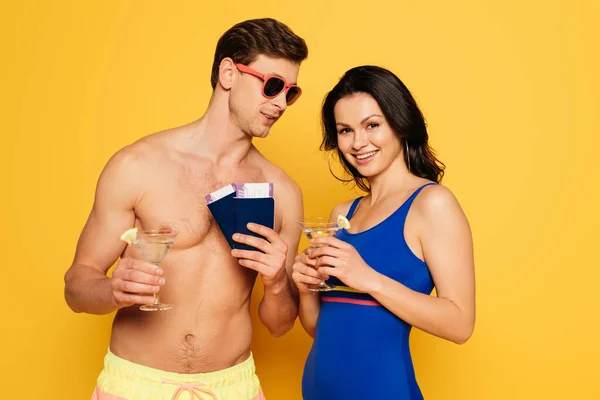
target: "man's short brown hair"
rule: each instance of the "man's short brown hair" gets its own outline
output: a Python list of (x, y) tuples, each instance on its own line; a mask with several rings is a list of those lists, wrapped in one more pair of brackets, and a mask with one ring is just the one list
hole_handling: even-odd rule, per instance
[(235, 62), (247, 65), (253, 62), (260, 54), (275, 58), (283, 58), (300, 64), (308, 55), (308, 50), (304, 40), (298, 36), (286, 25), (274, 19), (265, 18), (244, 21), (235, 25), (222, 35), (217, 44), (211, 75), (211, 87), (215, 89), (218, 79), (220, 62), (228, 56)]

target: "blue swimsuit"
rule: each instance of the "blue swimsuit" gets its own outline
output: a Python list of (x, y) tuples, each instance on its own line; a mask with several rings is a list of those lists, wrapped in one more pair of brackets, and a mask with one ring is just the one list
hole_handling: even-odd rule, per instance
[[(359, 399), (414, 400), (423, 398), (415, 377), (409, 346), (409, 335), (412, 327), (382, 306), (370, 295), (349, 291), (336, 277), (331, 277), (326, 283), (338, 286), (337, 290), (321, 293), (321, 306), (316, 328), (314, 343), (306, 361), (302, 383), (303, 396), (304, 400), (346, 400)], [(410, 250), (404, 238), (404, 225), (409, 210), (415, 198), (424, 187), (435, 183), (428, 183), (418, 189), (389, 217), (371, 229), (355, 234), (348, 232), (344, 229), (337, 232), (336, 237), (354, 246), (366, 263), (380, 273), (401, 283), (411, 289), (429, 295), (434, 287), (427, 265)], [(351, 218), (361, 198), (357, 198), (350, 207), (347, 218)]]

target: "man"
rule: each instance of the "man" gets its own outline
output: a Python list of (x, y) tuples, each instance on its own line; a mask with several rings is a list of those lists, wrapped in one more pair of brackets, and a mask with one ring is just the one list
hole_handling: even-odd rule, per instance
[[(300, 64), (307, 56), (306, 43), (285, 25), (273, 19), (257, 19), (239, 23), (227, 31), (218, 41), (211, 77), (213, 92), (208, 108), (200, 119), (187, 125), (148, 136), (118, 151), (108, 162), (99, 179), (93, 208), (80, 237), (73, 263), (65, 276), (65, 299), (73, 311), (100, 314), (117, 311), (113, 324), (110, 345), (93, 399), (171, 399), (186, 391), (202, 398), (263, 399), (250, 350), (252, 330), (249, 308), (251, 292), (259, 272), (264, 286), (264, 294), (259, 307), (259, 318), (274, 336), (280, 336), (292, 328), (297, 314), (297, 295), (288, 280), (301, 233), (296, 221), (302, 217), (303, 209), (301, 190), (285, 173), (262, 156), (252, 143), (253, 138), (267, 136), (272, 126), (301, 93), (296, 84)], [(262, 251), (232, 250), (211, 215), (203, 196), (233, 182), (273, 182), (275, 201), (275, 230), (260, 226), (248, 226), (250, 230), (266, 238), (235, 234), (233, 240), (258, 248)], [(134, 226), (140, 229), (175, 228), (179, 233), (168, 255), (158, 268), (135, 257), (133, 248), (120, 240), (121, 233)], [(161, 299), (173, 305), (170, 311), (152, 312), (139, 311), (139, 304), (151, 305), (159, 288)], [(110, 278), (106, 271), (121, 257)]]

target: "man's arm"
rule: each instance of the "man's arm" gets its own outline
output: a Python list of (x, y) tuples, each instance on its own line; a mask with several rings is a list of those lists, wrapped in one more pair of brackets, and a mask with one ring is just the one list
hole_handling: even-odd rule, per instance
[(264, 295), (259, 305), (259, 316), (262, 322), (269, 330), (273, 336), (281, 336), (290, 330), (293, 326), (298, 313), (298, 295), (295, 286), (291, 281), (292, 270), (301, 234), (301, 230), (298, 222), (303, 216), (303, 207), (302, 194), (298, 185), (290, 181), (289, 185), (282, 185), (276, 201), (283, 205), (282, 225), (279, 234), (264, 226), (250, 224), (248, 229), (265, 237), (267, 240), (245, 235), (234, 234), (234, 240), (259, 248), (263, 253), (257, 251), (237, 250), (232, 251), (233, 256), (239, 258), (239, 262), (242, 266), (253, 269), (259, 272), (264, 285)]
[(287, 245), (287, 254), (285, 264), (285, 278), (281, 282), (279, 286), (275, 285), (269, 287), (263, 279), (265, 286), (263, 298), (259, 306), (259, 315), (261, 320), (274, 336), (281, 336), (293, 328), (298, 312), (298, 291), (291, 279), (295, 258), (298, 253), (298, 245), (302, 231), (298, 223), (303, 217), (303, 202), (301, 190), (294, 182), (288, 189), (289, 198), (284, 200), (284, 211), (280, 236)]
[(152, 292), (158, 289), (160, 276), (156, 274), (156, 267), (133, 258), (124, 258), (119, 263), (110, 279), (105, 274), (123, 252), (126, 245), (120, 238), (121, 233), (135, 225), (134, 207), (141, 195), (140, 186), (143, 180), (137, 157), (128, 148), (119, 152), (108, 162), (99, 179), (93, 207), (88, 219), (79, 239), (73, 263), (65, 275), (65, 299), (72, 311), (96, 314), (106, 314), (122, 307), (137, 303), (152, 304)]

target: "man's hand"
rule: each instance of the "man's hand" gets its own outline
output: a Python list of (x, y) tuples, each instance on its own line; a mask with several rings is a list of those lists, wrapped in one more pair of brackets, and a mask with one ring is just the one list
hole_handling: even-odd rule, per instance
[(162, 277), (163, 273), (162, 269), (151, 264), (135, 258), (123, 258), (119, 262), (112, 275), (111, 284), (112, 293), (117, 307), (121, 308), (137, 304), (153, 305), (154, 301), (154, 294), (159, 292), (161, 286), (165, 285), (165, 279)]
[(266, 290), (275, 288), (282, 284), (288, 284), (288, 279), (286, 269), (286, 261), (288, 246), (276, 231), (265, 226), (253, 223), (249, 223), (247, 227), (249, 230), (262, 236), (266, 239), (240, 234), (234, 234), (233, 238), (236, 242), (248, 245), (257, 248), (263, 252), (255, 251), (235, 249), (231, 252), (232, 256), (238, 258), (240, 265), (256, 271), (260, 273)]

